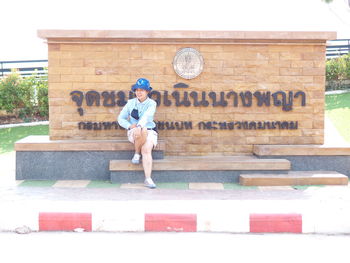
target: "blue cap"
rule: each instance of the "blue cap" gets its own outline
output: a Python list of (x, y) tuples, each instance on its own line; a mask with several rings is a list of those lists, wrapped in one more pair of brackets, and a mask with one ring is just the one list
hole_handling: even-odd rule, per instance
[(135, 92), (137, 88), (138, 89), (143, 89), (147, 91), (151, 91), (152, 89), (152, 87), (150, 87), (150, 83), (147, 79), (143, 78), (139, 78), (133, 86), (132, 84), (132, 91)]

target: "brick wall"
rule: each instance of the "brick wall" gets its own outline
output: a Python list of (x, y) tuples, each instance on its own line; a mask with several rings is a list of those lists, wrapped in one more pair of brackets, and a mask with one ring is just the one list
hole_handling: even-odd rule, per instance
[[(81, 91), (85, 94), (90, 91), (96, 91), (101, 94), (105, 91), (117, 93), (124, 90), (127, 97), (131, 86), (140, 76), (150, 80), (152, 87), (163, 95), (167, 91), (172, 102), (172, 106), (165, 106), (162, 100), (157, 110), (156, 120), (162, 122), (192, 122), (192, 129), (175, 130), (165, 129), (160, 131), (160, 139), (166, 140), (166, 155), (211, 155), (251, 154), (253, 144), (323, 144), (324, 114), (325, 65), (325, 38), (335, 36), (329, 33), (323, 40), (305, 33), (304, 38), (289, 40), (258, 38), (251, 40), (236, 39), (230, 42), (225, 38), (222, 44), (216, 35), (215, 41), (203, 40), (190, 43), (180, 43), (172, 38), (162, 41), (158, 38), (150, 43), (142, 40), (126, 41), (106, 39), (98, 42), (88, 41), (82, 37), (69, 42), (60, 35), (56, 39), (44, 32), (48, 40), (49, 58), (49, 94), (50, 116), (50, 136), (51, 140), (92, 139), (102, 140), (117, 139), (125, 139), (126, 131), (119, 128), (104, 129), (103, 122), (115, 122), (121, 106), (104, 107), (102, 96), (99, 105), (87, 106), (85, 97), (80, 107), (72, 100), (71, 91)], [(190, 80), (183, 79), (174, 72), (172, 64), (176, 51), (185, 47), (192, 47), (200, 52), (204, 60), (204, 70), (197, 78)], [(293, 99), (292, 110), (285, 111), (282, 106), (275, 105), (272, 97), (270, 97), (270, 106), (258, 106), (254, 95), (255, 91), (275, 93), (280, 91), (296, 93), (300, 91), (304, 92), (306, 99), (304, 107), (300, 96)], [(219, 123), (241, 122), (249, 123), (286, 121), (298, 123), (298, 129), (259, 129), (255, 127), (239, 127), (220, 129)], [(200, 95), (205, 90), (209, 106), (193, 106), (193, 97), (190, 97), (191, 106), (175, 106), (175, 100), (170, 94), (178, 90), (182, 99), (185, 92), (190, 93), (195, 91)], [(207, 95), (212, 91), (219, 97), (223, 91), (228, 106), (212, 106), (212, 99)], [(252, 105), (246, 108), (242, 103), (240, 94), (248, 91), (253, 94)], [(238, 104), (234, 107), (232, 98), (226, 96), (231, 90), (238, 94)], [(80, 122), (102, 128), (100, 130), (78, 128)], [(179, 82), (187, 84), (188, 88), (173, 88)], [(215, 129), (203, 128), (210, 122)], [(84, 115), (80, 115), (77, 108), (82, 108)], [(200, 127), (200, 122), (206, 122)]]

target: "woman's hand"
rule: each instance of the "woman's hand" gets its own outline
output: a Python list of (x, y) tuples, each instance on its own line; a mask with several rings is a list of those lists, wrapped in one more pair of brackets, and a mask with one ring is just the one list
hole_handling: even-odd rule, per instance
[(136, 127), (136, 126), (135, 124), (134, 131), (134, 138), (136, 139), (141, 137), (141, 133), (142, 129), (141, 127)]

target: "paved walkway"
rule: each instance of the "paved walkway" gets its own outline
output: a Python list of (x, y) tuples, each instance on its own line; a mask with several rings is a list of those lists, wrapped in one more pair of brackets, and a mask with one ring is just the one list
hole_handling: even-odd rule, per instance
[(49, 123), (49, 121), (40, 121), (38, 122), (23, 123), (13, 124), (6, 124), (0, 125), (0, 129), (16, 127), (27, 126), (33, 126), (44, 125), (48, 125)]
[(302, 233), (350, 233), (350, 186), (268, 187), (246, 187), (232, 184), (158, 184), (158, 189), (153, 190), (147, 189), (140, 185), (113, 185), (107, 182), (75, 181), (47, 181), (43, 182), (21, 181), (15, 181), (15, 156), (13, 152), (1, 155), (0, 164), (2, 168), (0, 172), (0, 231), (16, 231), (20, 233), (27, 233), (33, 231), (61, 230), (68, 231), (193, 231), (241, 233), (285, 232)]

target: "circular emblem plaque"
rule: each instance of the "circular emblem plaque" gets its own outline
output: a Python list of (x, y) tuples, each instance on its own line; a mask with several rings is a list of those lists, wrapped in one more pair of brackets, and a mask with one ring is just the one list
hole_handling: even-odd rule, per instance
[(173, 66), (176, 73), (181, 77), (185, 79), (192, 79), (196, 77), (202, 72), (203, 68), (203, 58), (199, 52), (196, 49), (192, 48), (181, 48), (176, 54), (173, 61)]

